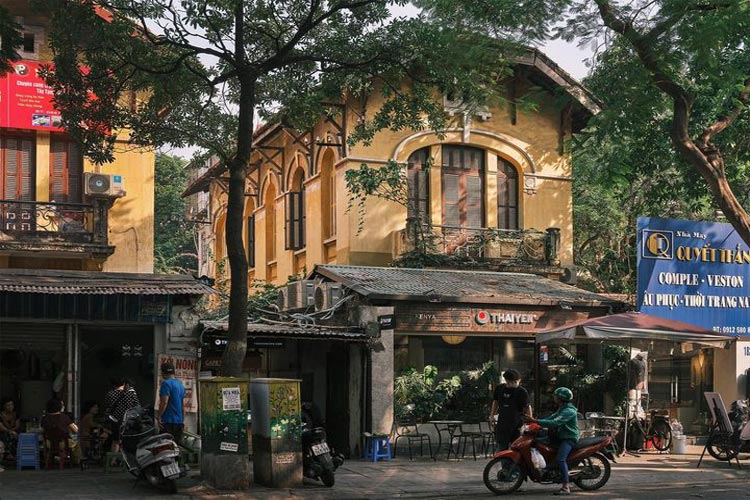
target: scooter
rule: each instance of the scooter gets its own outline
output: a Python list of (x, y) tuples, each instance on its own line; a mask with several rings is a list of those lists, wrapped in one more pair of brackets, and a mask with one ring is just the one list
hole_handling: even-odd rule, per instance
[(332, 487), (335, 483), (335, 471), (344, 461), (343, 456), (330, 448), (326, 439), (326, 433), (321, 420), (317, 415), (315, 409), (311, 403), (302, 403), (302, 430), (301, 434), (303, 451), (303, 476), (316, 480), (320, 479), (326, 487)]
[(750, 409), (746, 400), (736, 400), (731, 405), (728, 415), (732, 424), (733, 432), (731, 437), (726, 436), (717, 429), (708, 437), (707, 446), (708, 453), (717, 460), (726, 461), (732, 460), (740, 453), (750, 453), (750, 425), (748, 425), (750, 418)]
[[(483, 477), (486, 487), (496, 495), (505, 495), (514, 492), (527, 480), (544, 484), (561, 483), (561, 474), (558, 468), (545, 468), (546, 464), (554, 464), (557, 452), (555, 447), (541, 440), (542, 427), (534, 422), (521, 427), (521, 436), (511, 443), (511, 448), (494, 454), (492, 460), (485, 466)], [(596, 490), (606, 485), (611, 473), (610, 461), (614, 461), (614, 457), (607, 449), (613, 440), (610, 436), (580, 439), (568, 458), (570, 480), (583, 490)]]
[(129, 472), (139, 479), (143, 478), (153, 486), (161, 487), (170, 493), (177, 493), (177, 479), (186, 475), (188, 471), (177, 464), (180, 451), (171, 434), (165, 433), (160, 433), (153, 420), (144, 408), (136, 407), (126, 411), (120, 428), (121, 448), (121, 454)]

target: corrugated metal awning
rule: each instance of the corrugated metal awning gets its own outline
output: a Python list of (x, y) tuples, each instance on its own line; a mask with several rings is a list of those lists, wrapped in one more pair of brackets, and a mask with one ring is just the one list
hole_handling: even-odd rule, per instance
[(88, 294), (103, 295), (124, 294), (147, 295), (200, 295), (217, 293), (206, 282), (188, 275), (170, 275), (131, 273), (112, 273), (88, 271), (37, 270), (18, 269), (0, 269), (0, 292), (52, 294)]
[[(317, 326), (303, 327), (278, 324), (256, 323), (250, 322), (247, 326), (248, 335), (253, 337), (274, 338), (285, 338), (308, 339), (331, 340), (366, 341), (369, 337), (363, 332), (350, 327), (341, 327)], [(201, 321), (205, 331), (224, 332), (228, 331), (228, 321)]]

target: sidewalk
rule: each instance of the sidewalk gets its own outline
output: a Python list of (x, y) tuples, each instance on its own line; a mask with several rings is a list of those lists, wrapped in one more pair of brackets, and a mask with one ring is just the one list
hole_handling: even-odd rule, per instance
[[(219, 492), (201, 484), (197, 475), (180, 480), (180, 492), (176, 495), (166, 495), (143, 483), (133, 487), (134, 480), (124, 472), (105, 474), (100, 470), (24, 471), (7, 470), (0, 474), (0, 500), (30, 500), (77, 499), (94, 500), (136, 498), (162, 499), (280, 499), (374, 499), (397, 498), (427, 499), (474, 498), (495, 498), (483, 485), (482, 472), (487, 459), (453, 461), (409, 460), (400, 458), (391, 462), (372, 463), (356, 460), (348, 461), (336, 473), (336, 486), (327, 489), (319, 483), (306, 481), (304, 486), (289, 490), (276, 490), (255, 486), (246, 492)], [(750, 462), (745, 461), (742, 470), (715, 461), (709, 457), (699, 470), (696, 466), (702, 447), (689, 446), (687, 455), (679, 456), (643, 454), (639, 457), (626, 457), (613, 464), (611, 480), (601, 491), (587, 493), (576, 489), (576, 496), (619, 499), (639, 498), (658, 499), (722, 498), (750, 498)], [(526, 483), (513, 498), (549, 498), (556, 486)]]

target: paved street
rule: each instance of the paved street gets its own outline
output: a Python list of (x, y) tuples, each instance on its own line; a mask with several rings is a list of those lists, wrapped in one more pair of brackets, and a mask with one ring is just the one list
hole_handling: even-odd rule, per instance
[[(197, 476), (181, 480), (180, 494), (173, 496), (164, 495), (142, 483), (134, 487), (132, 478), (123, 472), (106, 474), (96, 469), (82, 472), (77, 470), (41, 472), (8, 470), (0, 475), (0, 500), (35, 500), (70, 499), (93, 500), (137, 498), (210, 499), (364, 499), (397, 498), (427, 499), (454, 498), (495, 498), (484, 488), (481, 475), (485, 461), (435, 462), (424, 460), (400, 460), (375, 464), (359, 461), (349, 461), (337, 472), (335, 488), (329, 489), (311, 482), (292, 490), (274, 490), (257, 486), (244, 493), (215, 492), (201, 483)], [(618, 499), (642, 498), (657, 499), (723, 498), (750, 498), (750, 462), (740, 471), (709, 459), (701, 469), (695, 468), (701, 447), (689, 447), (689, 455), (682, 456), (643, 454), (640, 458), (626, 457), (614, 465), (610, 482), (599, 492), (586, 493), (576, 490), (577, 496)], [(555, 489), (554, 485), (527, 484), (513, 497), (524, 498), (548, 498)]]

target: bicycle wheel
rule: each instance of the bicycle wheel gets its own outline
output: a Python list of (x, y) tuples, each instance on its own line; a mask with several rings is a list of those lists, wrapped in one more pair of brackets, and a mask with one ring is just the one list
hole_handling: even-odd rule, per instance
[(670, 448), (672, 440), (672, 433), (669, 425), (666, 421), (661, 420), (654, 422), (652, 430), (652, 440), (656, 449), (660, 451), (665, 451)]
[(731, 438), (727, 437), (720, 433), (715, 433), (708, 437), (707, 446), (707, 450), (710, 455), (717, 460), (722, 461), (729, 461), (735, 458), (738, 453), (738, 448)]

